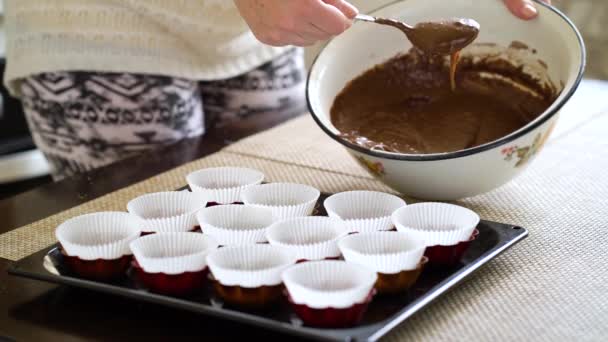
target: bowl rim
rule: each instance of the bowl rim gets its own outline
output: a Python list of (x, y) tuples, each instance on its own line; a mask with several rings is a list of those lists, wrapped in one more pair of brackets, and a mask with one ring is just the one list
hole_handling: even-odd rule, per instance
[[(542, 6), (557, 15), (568, 25), (575, 35), (579, 46), (581, 61), (576, 78), (572, 86), (568, 91), (552, 110), (544, 112), (535, 120), (518, 130), (491, 142), (467, 149), (450, 152), (427, 154), (406, 154), (371, 150), (345, 140), (339, 137), (322, 123), (312, 106), (309, 95), (311, 75), (320, 56), (333, 39), (324, 44), (322, 48), (313, 61), (309, 69), (306, 84), (306, 101), (308, 109), (315, 122), (326, 134), (339, 143), (360, 153), (384, 159), (415, 161), (434, 161), (454, 159), (468, 156), (493, 149), (523, 136), (541, 126), (554, 116), (564, 106), (577, 90), (582, 80), (586, 65), (586, 48), (582, 37), (579, 31), (572, 21), (562, 12), (555, 7), (539, 0), (533, 0), (538, 6)], [(397, 0), (376, 8), (372, 13), (401, 2), (403, 0)]]

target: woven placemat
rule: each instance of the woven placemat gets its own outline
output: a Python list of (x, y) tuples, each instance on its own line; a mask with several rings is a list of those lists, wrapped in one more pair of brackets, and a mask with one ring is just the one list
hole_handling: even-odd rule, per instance
[[(485, 267), (457, 290), (449, 293), (397, 329), (389, 336), (388, 340), (483, 340), (531, 340), (540, 341), (571, 340), (601, 340), (608, 335), (606, 316), (608, 312), (608, 259), (606, 255), (608, 219), (608, 183), (605, 179), (608, 166), (608, 142), (604, 138), (608, 120), (608, 114), (594, 116), (592, 121), (550, 142), (522, 176), (499, 189), (487, 194), (458, 202), (473, 209), (486, 219), (517, 224), (529, 229), (530, 237)], [(199, 168), (222, 165), (239, 165), (258, 168), (266, 174), (269, 181), (290, 181), (310, 184), (326, 192), (336, 192), (351, 189), (372, 189), (388, 191), (386, 187), (361, 170), (340, 146), (313, 132), (314, 123), (308, 118), (301, 118), (238, 143), (216, 154), (188, 164), (66, 211), (0, 236), (0, 256), (14, 260), (39, 250), (54, 242), (53, 229), (64, 219), (87, 212), (102, 210), (123, 210), (128, 200), (142, 193), (176, 188), (183, 185), (186, 173)]]
[(227, 147), (225, 150), (231, 152), (305, 167), (360, 177), (371, 177), (346, 151), (341, 145), (335, 142), (322, 131), (309, 116), (304, 116), (263, 133), (263, 136), (252, 136)]
[(497, 221), (515, 223), (527, 228), (531, 234), (528, 238), (478, 272), (470, 281), (427, 308), (390, 335), (390, 340), (493, 341), (603, 341), (608, 335), (608, 260), (607, 256), (608, 230), (608, 142), (605, 137), (608, 120), (607, 113), (548, 145), (522, 176), (493, 192), (459, 202), (478, 212), (484, 218)]

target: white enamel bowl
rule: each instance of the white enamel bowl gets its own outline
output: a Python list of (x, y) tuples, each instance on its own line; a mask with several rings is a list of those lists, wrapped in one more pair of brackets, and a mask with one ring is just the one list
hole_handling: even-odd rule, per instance
[[(349, 152), (383, 182), (401, 193), (422, 199), (437, 200), (452, 200), (471, 196), (489, 191), (504, 184), (523, 171), (545, 142), (559, 115), (559, 111), (572, 95), (580, 83), (585, 65), (585, 48), (581, 37), (575, 26), (561, 13), (552, 7), (536, 2), (540, 15), (536, 20), (523, 21), (510, 14), (500, 0), (477, 1), (470, 0), (408, 0), (396, 2), (370, 14), (382, 17), (398, 18), (413, 24), (421, 21), (453, 17), (469, 17), (478, 21), (482, 27), (477, 43), (489, 42), (507, 46), (513, 41), (520, 41), (537, 50), (535, 57), (541, 59), (548, 65), (548, 77), (557, 85), (563, 84), (563, 91), (550, 108), (536, 119), (521, 129), (497, 140), (480, 146), (456, 152), (421, 155), (402, 154), (368, 150), (340, 139), (339, 132), (330, 122), (330, 109), (336, 96), (348, 82), (373, 66), (385, 61), (411, 46), (402, 33), (393, 28), (365, 23), (357, 23), (350, 29), (327, 44), (312, 65), (307, 84), (307, 98), (310, 111), (318, 125), (331, 137), (346, 147)], [(508, 158), (509, 149), (516, 152)]]

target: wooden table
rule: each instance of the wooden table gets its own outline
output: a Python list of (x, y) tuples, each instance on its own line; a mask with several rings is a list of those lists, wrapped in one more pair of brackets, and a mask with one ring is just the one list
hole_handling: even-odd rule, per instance
[[(143, 304), (121, 298), (9, 276), (6, 271), (10, 264), (9, 260), (0, 259), (0, 336), (18, 340), (50, 340), (69, 341), (92, 340), (135, 340), (200, 339), (232, 340), (246, 335), (248, 339), (283, 337), (265, 331), (149, 304)], [(205, 137), (190, 140), (95, 171), (85, 175), (42, 187), (7, 200), (0, 202), (0, 234), (87, 201), (195, 159), (215, 152), (234, 141), (273, 126), (288, 119), (270, 114), (242, 120), (224, 129), (212, 131)], [(585, 81), (565, 111), (576, 111), (576, 115), (565, 115), (553, 134), (558, 135), (576, 126), (597, 112), (608, 109), (608, 102), (602, 98), (608, 91), (608, 83)]]

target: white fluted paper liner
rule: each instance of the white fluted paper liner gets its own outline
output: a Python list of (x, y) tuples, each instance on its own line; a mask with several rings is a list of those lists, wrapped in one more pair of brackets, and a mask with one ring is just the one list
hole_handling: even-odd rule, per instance
[(212, 237), (198, 233), (190, 232), (169, 232), (171, 233), (153, 234), (138, 238), (130, 243), (130, 247), (137, 261), (143, 270), (148, 273), (180, 274), (187, 272), (197, 272), (202, 270), (207, 266), (206, 259), (208, 253), (218, 248), (218, 244)]
[(282, 283), (281, 275), (285, 269), (296, 262), (295, 257), (290, 253), (282, 248), (265, 244), (266, 245), (259, 245), (234, 246), (221, 248), (209, 254), (207, 258), (208, 265), (213, 276), (220, 284), (227, 286), (238, 286), (248, 288), (254, 288), (264, 286), (274, 286)]
[(204, 234), (211, 235), (218, 241), (220, 245), (229, 246), (259, 243), (260, 242), (266, 242), (265, 231), (274, 221), (272, 212), (270, 209), (246, 205), (223, 205), (206, 208), (198, 212), (196, 217)]
[(365, 301), (377, 279), (377, 272), (357, 264), (344, 261), (312, 261), (298, 264), (287, 269), (282, 276), (283, 281), (294, 303), (303, 304), (315, 309), (334, 308), (346, 308)]
[(197, 225), (196, 220), (195, 213), (206, 206), (207, 198), (204, 194), (180, 191), (173, 191), (169, 192), (161, 192), (146, 194), (138, 197), (128, 202), (126, 210), (144, 220), (143, 232), (169, 232), (188, 231)]
[(140, 235), (141, 220), (135, 216), (124, 212), (98, 212), (96, 213), (86, 214), (69, 219), (58, 226), (55, 232), (57, 238), (65, 252), (69, 255), (78, 257), (84, 260), (94, 260), (98, 259), (113, 260), (132, 253), (128, 244)]
[(335, 218), (316, 216), (286, 219), (275, 223), (266, 230), (266, 238), (270, 244), (282, 247), (288, 249), (296, 256), (298, 260), (322, 260), (326, 258), (341, 256), (337, 243), (339, 239), (347, 234), (346, 227), (342, 221)]
[(398, 231), (404, 232), (421, 239), (425, 241), (426, 246), (433, 246), (437, 245), (450, 246), (469, 239), (480, 220), (479, 216), (473, 211), (463, 207), (451, 204), (443, 203), (419, 203), (398, 209), (392, 216), (392, 220)]
[(380, 273), (389, 274), (394, 274), (404, 271), (416, 269), (424, 253), (426, 247), (425, 242), (421, 239), (411, 236), (406, 233), (389, 231), (387, 232), (372, 232), (355, 234), (344, 237), (338, 243), (340, 250), (346, 261), (355, 263), (367, 267)]
[(329, 216), (341, 219), (345, 222), (350, 232), (369, 232), (389, 230), (393, 227), (391, 219), (391, 214), (396, 210), (407, 205), (403, 199), (396, 196), (382, 192), (370, 191), (348, 191), (335, 194), (327, 198), (324, 202), (324, 206)]
[(254, 169), (238, 167), (219, 167), (203, 169), (193, 172), (187, 175), (186, 179), (188, 184), (193, 192), (200, 192), (206, 194), (209, 201), (224, 204), (229, 204), (241, 201), (241, 192), (249, 186), (259, 184), (263, 181), (264, 177), (263, 173)]
[(308, 216), (312, 214), (316, 203), (320, 195), (320, 191), (308, 185), (291, 183), (271, 183), (251, 186), (244, 190), (242, 194), (242, 201), (246, 204), (269, 208), (273, 211), (275, 220), (278, 220), (296, 217)]

